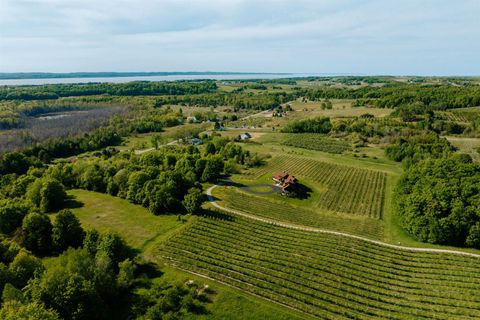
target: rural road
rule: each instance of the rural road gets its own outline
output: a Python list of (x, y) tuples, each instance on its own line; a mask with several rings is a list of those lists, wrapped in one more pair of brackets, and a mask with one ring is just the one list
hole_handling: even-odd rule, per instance
[(363, 237), (345, 233), (312, 227), (303, 226), (262, 217), (247, 213), (224, 207), (218, 204), (212, 194), (212, 190), (219, 185), (212, 185), (206, 192), (209, 202), (215, 207), (223, 211), (236, 215), (250, 219), (283, 227), (293, 229), (305, 231), (309, 232), (330, 234), (347, 237), (364, 241), (387, 247), (403, 250), (423, 252), (444, 253), (455, 254), (480, 258), (480, 254), (478, 254), (460, 251), (445, 249), (424, 248), (416, 247), (412, 247), (396, 245)]

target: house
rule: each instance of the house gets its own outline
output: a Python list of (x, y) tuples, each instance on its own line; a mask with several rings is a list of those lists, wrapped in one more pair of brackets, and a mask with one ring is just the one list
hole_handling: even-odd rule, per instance
[(195, 138), (191, 139), (192, 146), (193, 145), (202, 145), (203, 143), (204, 142), (200, 139), (198, 138)]
[(282, 172), (278, 172), (273, 174), (273, 179), (276, 183), (276, 184), (282, 188), (282, 193), (285, 194), (291, 194), (296, 192), (297, 190), (297, 180), (294, 176), (289, 174), (284, 171)]
[(197, 118), (194, 116), (190, 116), (188, 117), (187, 118), (187, 123), (197, 123), (199, 122)]
[(240, 134), (240, 139), (243, 140), (247, 140), (252, 138), (252, 136), (247, 132), (245, 133)]

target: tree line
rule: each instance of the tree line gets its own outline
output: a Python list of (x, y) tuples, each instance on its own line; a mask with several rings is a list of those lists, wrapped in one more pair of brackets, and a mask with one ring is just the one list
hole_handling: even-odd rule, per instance
[(36, 100), (57, 99), (61, 97), (78, 96), (104, 95), (121, 96), (144, 96), (167, 95), (178, 95), (208, 93), (217, 91), (217, 87), (214, 81), (205, 80), (198, 82), (177, 81), (175, 82), (144, 82), (114, 83), (98, 83), (76, 84), (52, 84), (36, 86), (4, 86), (0, 87), (0, 100)]

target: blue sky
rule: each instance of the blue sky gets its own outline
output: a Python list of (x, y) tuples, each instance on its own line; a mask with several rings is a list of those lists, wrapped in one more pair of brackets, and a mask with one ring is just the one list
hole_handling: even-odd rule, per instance
[(480, 0), (397, 0), (333, 0), (329, 1), (295, 0), (196, 0), (0, 0), (0, 72), (138, 71), (234, 71), (418, 75), (480, 75)]

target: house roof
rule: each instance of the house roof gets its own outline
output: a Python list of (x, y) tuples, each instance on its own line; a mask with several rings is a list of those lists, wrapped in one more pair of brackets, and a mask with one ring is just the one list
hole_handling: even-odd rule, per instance
[(284, 182), (287, 184), (295, 183), (297, 179), (294, 176), (290, 175), (287, 174), (287, 177), (286, 177)]
[(284, 180), (289, 176), (286, 172), (278, 172), (273, 174), (273, 178), (279, 180), (283, 181)]

